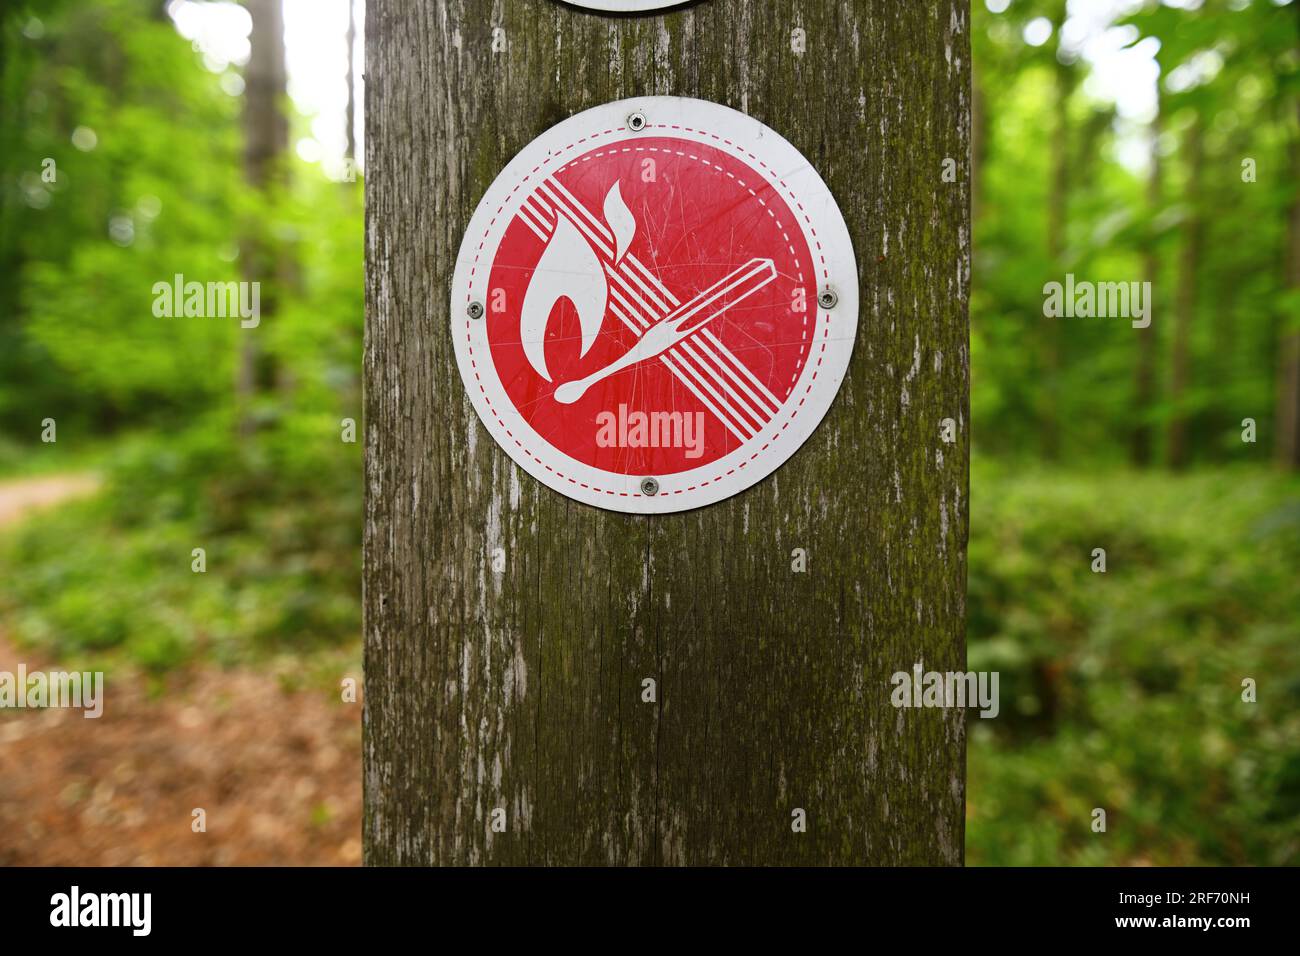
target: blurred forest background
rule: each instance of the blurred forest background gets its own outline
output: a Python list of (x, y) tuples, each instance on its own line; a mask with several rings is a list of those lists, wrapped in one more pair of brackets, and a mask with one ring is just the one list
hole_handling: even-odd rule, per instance
[[(358, 152), (361, 1), (349, 33), (347, 0), (170, 0), (47, 0), (0, 7), (0, 666), (93, 666), (110, 672), (103, 728), (51, 714), (47, 726), (0, 714), (0, 862), (357, 862), (359, 855), (359, 707), (341, 700), (340, 681), (360, 677), (362, 178), (348, 162)], [(1300, 862), (1300, 2), (1263, 0), (973, 0), (975, 68), (972, 162), (975, 254), (972, 308), (973, 438), (968, 666), (1001, 672), (1001, 716), (970, 721), (967, 861), (976, 864), (1279, 864)], [(178, 274), (197, 281), (260, 281), (262, 321), (155, 317), (153, 286)], [(1044, 317), (1044, 283), (1151, 281), (1153, 321)], [(294, 76), (294, 32), (280, 12), (338, 17), (339, 42), (310, 52), (341, 92), (332, 141)], [(201, 840), (191, 840), (191, 814), (216, 787), (227, 808)], [(214, 46), (197, 26), (218, 7), (233, 45)], [(1092, 832), (1094, 807), (1107, 809), (1107, 833)], [(1257, 703), (1243, 702), (1243, 679), (1257, 681)]]

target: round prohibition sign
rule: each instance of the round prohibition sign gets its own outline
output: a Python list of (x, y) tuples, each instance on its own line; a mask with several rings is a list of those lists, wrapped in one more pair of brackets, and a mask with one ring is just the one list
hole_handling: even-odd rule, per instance
[(472, 403), (493, 438), (531, 475), (571, 498), (608, 509), (639, 513), (674, 512), (713, 503), (749, 487), (787, 461), (824, 417), (846, 372), (856, 331), (859, 283), (848, 229), (825, 183), (798, 150), (763, 123), (719, 104), (685, 98), (647, 97), (609, 103), (566, 119), (530, 143), (496, 178), (473, 215), (461, 245), (452, 285), (451, 326), (459, 369)]

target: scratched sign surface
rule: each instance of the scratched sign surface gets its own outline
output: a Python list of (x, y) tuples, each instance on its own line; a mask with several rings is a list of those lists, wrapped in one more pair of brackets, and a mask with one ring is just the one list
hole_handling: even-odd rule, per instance
[(846, 370), (857, 325), (857, 278), (851, 243), (839, 209), (818, 174), (792, 145), (762, 123), (726, 107), (693, 99), (654, 97), (609, 103), (563, 121), (527, 146), (490, 186), (464, 235), (452, 288), (452, 332), (463, 382), (483, 423), (499, 444), (528, 472), (562, 494), (596, 506), (628, 512), (663, 513), (706, 505), (738, 492), (767, 476), (795, 452), (827, 412)]

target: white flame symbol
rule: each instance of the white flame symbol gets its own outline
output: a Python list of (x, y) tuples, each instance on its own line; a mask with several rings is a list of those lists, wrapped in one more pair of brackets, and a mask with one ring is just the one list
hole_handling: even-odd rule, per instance
[(604, 200), (603, 213), (616, 239), (614, 266), (619, 265), (635, 233), (636, 224), (632, 214), (621, 196), (619, 183), (615, 182)]
[[(562, 298), (568, 298), (578, 313), (581, 331), (580, 358), (586, 355), (602, 325), (608, 299), (608, 285), (603, 264), (586, 238), (563, 213), (557, 210), (555, 228), (537, 264), (525, 294), (520, 321), (521, 343), (526, 357), (537, 373), (548, 382), (552, 380), (545, 359), (545, 330), (552, 308)], [(615, 266), (621, 261), (635, 233), (636, 223), (620, 192), (617, 181), (607, 193), (603, 206), (603, 214), (615, 238)]]

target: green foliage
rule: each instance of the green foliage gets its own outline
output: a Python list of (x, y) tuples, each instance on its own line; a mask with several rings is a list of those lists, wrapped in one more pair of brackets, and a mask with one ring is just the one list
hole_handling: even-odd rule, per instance
[[(359, 361), (363, 312), (361, 185), (329, 181), (318, 168), (284, 158), (278, 187), (258, 191), (244, 182), (239, 87), (210, 72), (154, 1), (98, 0), (7, 9), (0, 19), (3, 48), (0, 255), (0, 462), (6, 473), (79, 465), (110, 436), (114, 444), (102, 463), (107, 485), (101, 497), (40, 518), (4, 543), (2, 601), (16, 637), (59, 655), (106, 654), (161, 671), (200, 655), (226, 660), (353, 641), (359, 633), (360, 445), (341, 442), (341, 418), (360, 419)], [(241, 280), (249, 269), (250, 236), (270, 270), (262, 276), (260, 326), (244, 330), (236, 319), (154, 315), (154, 287), (179, 275), (202, 283)], [(237, 401), (236, 368), (251, 345), (252, 389)], [(39, 421), (46, 416), (58, 419), (58, 446), (39, 446)], [(193, 548), (206, 549), (207, 573), (190, 571)], [(45, 158), (56, 161), (54, 182), (41, 178)]]
[(124, 419), (138, 421), (212, 400), (230, 386), (236, 330), (228, 321), (161, 320), (152, 314), (153, 285), (180, 273), (209, 282), (238, 279), (236, 238), (251, 201), (240, 186), (239, 100), (222, 91), (218, 77), (198, 67), (194, 53), (167, 20), (151, 16), (140, 0), (106, 0), (88, 5), (59, 5), (40, 16), (13, 15), (3, 23), (6, 61), (4, 92), (3, 226), (0, 230), (0, 255), (17, 283), (0, 282), (0, 333), (14, 348), (0, 351), (0, 422), (15, 427), (37, 408), (65, 422), (75, 419), (110, 426)]
[[(1200, 461), (1259, 460), (1269, 445), (1242, 445), (1233, 428), (1244, 416), (1256, 419), (1264, 436), (1274, 433), (1277, 340), (1282, 327), (1296, 319), (1296, 294), (1285, 277), (1286, 225), (1298, 186), (1290, 153), (1299, 139), (1296, 98), (1300, 88), (1300, 22), (1294, 2), (1208, 0), (1196, 10), (1149, 2), (1115, 28), (1130, 46), (1156, 46), (1160, 74), (1159, 196), (1150, 196), (1151, 129), (1144, 118), (1123, 116), (1091, 91), (1091, 64), (1055, 30), (1043, 47), (1029, 47), (1021, 37), (1026, 23), (1041, 16), (1058, 23), (1065, 5), (1059, 0), (1015, 0), (1004, 13), (992, 14), (976, 0), (974, 40), (978, 98), (972, 315), (973, 414), (980, 449), (988, 454), (1112, 461), (1128, 457), (1131, 432), (1143, 421), (1155, 429), (1157, 461), (1165, 428), (1176, 415), (1187, 416), (1193, 456)], [(1071, 274), (1088, 281), (1152, 282), (1156, 400), (1137, 403), (1138, 333), (1123, 319), (1046, 319), (1043, 285)], [(1172, 356), (1178, 301), (1185, 283), (1191, 286), (1190, 380), (1181, 394), (1173, 395)], [(1203, 222), (1204, 238), (1194, 262), (1186, 258), (1192, 217)], [(1204, 160), (1195, 173), (1188, 144), (1192, 129), (1202, 130)], [(1242, 181), (1242, 160), (1255, 160), (1257, 181)], [(1053, 205), (1059, 209), (1059, 252), (1053, 256)]]
[[(1300, 618), (1300, 509), (1295, 482), (1236, 469), (1183, 477), (1115, 471), (1137, 424), (1152, 426), (1156, 461), (1170, 421), (1185, 415), (1195, 460), (1220, 463), (1264, 460), (1274, 428), (1277, 341), (1296, 311), (1285, 272), (1286, 226), (1298, 185), (1291, 173), (1300, 78), (1296, 8), (1266, 0), (1175, 7), (1149, 1), (1119, 26), (1129, 46), (1154, 43), (1160, 71), (1158, 175), (1153, 194), (1151, 129), (1136, 118), (1118, 116), (1088, 89), (1089, 63), (1061, 39), (1061, 0), (1015, 0), (1003, 14), (974, 3), (976, 75), (983, 108), (982, 155), (977, 154), (974, 288), (972, 295), (972, 411), (978, 448), (1004, 462), (983, 461), (973, 474), (969, 598), (970, 667), (1001, 672), (1002, 714), (994, 721), (973, 720), (970, 741), (968, 859), (978, 863), (1280, 863), (1300, 860), (1300, 735), (1294, 622)], [(1124, 319), (1045, 319), (1042, 286), (1071, 272), (1084, 281), (1152, 281), (1155, 401), (1137, 402), (1138, 333)], [(1172, 351), (1179, 297), (1189, 304), (1190, 380), (1180, 395), (1172, 391)], [(1027, 47), (1021, 30), (1037, 16), (1059, 25), (1041, 48)], [(1260, 703), (1242, 703), (1240, 681), (1249, 676), (1260, 682)], [(1027, 461), (1052, 455), (1074, 466), (1041, 471)], [(1090, 831), (1092, 808), (1108, 810), (1108, 833)], [(1258, 444), (1241, 441), (1242, 418), (1258, 422)], [(1106, 549), (1108, 572), (1091, 573), (1093, 548)], [(1194, 255), (1187, 240), (1192, 221), (1200, 222), (1204, 239)], [(1197, 168), (1187, 147), (1197, 130), (1205, 156)], [(1051, 253), (1052, 206), (1059, 211), (1059, 254)], [(1257, 164), (1256, 182), (1242, 180), (1244, 158)]]
[[(113, 653), (149, 670), (164, 670), (201, 656), (232, 662), (290, 648), (301, 652), (355, 641), (360, 629), (360, 463), (356, 445), (341, 445), (334, 423), (324, 421), (316, 433), (305, 423), (292, 435), (254, 442), (233, 442), (228, 423), (213, 421), (165, 439), (152, 435), (123, 445), (108, 463), (106, 493), (92, 501), (69, 504), (23, 527), (0, 547), (5, 588), (0, 603), (18, 638), (60, 658)], [(192, 552), (204, 548), (206, 572), (194, 572)], [(302, 476), (315, 471), (315, 483)]]
[[(1016, 471), (981, 462), (973, 477), (968, 630), (970, 668), (1000, 672), (1001, 713), (996, 720), (970, 719), (968, 860), (983, 864), (1228, 864), (1300, 862), (1300, 653), (1294, 637), (1300, 603), (1300, 482), (1242, 469), (1175, 479), (1124, 471), (1086, 477), (1056, 470)], [(1107, 833), (1092, 833), (1090, 815), (1095, 806), (1107, 810)], [(1258, 682), (1258, 703), (1242, 702), (1244, 678)], [(1092, 572), (1094, 548), (1106, 549), (1106, 573)]]

